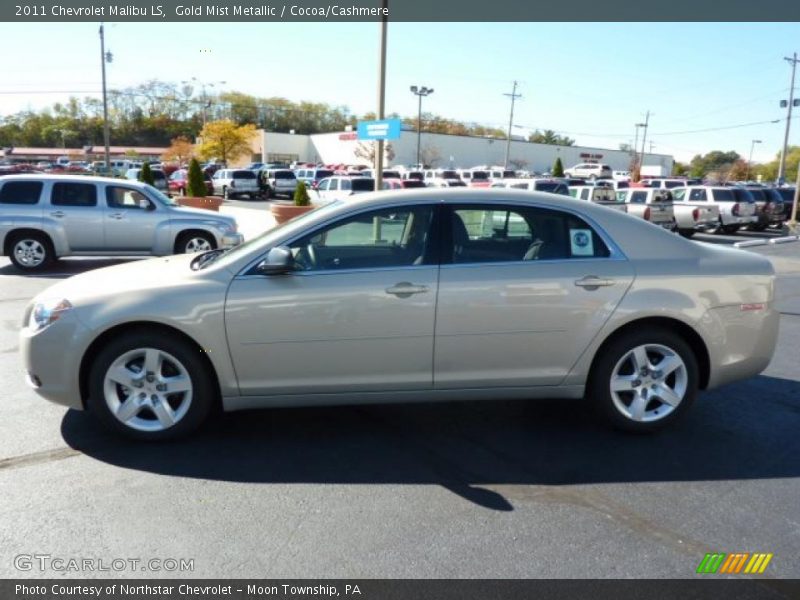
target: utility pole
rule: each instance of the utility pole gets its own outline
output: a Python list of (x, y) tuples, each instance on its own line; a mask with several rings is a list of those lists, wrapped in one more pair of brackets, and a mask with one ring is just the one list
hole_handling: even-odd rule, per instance
[(791, 58), (784, 57), (785, 60), (791, 63), (792, 67), (791, 82), (789, 92), (789, 99), (787, 109), (787, 116), (785, 130), (784, 140), (782, 149), (778, 175), (778, 182), (783, 183), (785, 176), (786, 157), (792, 113), (794, 98), (794, 87), (796, 66), (798, 62), (796, 51)]
[(641, 180), (641, 169), (643, 165), (645, 155), (645, 151), (646, 145), (645, 145), (648, 126), (649, 126), (649, 119), (650, 113), (648, 109), (646, 116), (645, 123), (642, 125), (644, 129), (643, 134), (642, 142), (641, 159), (639, 166), (639, 177)]
[[(380, 48), (378, 96), (378, 109), (377, 120), (383, 120), (385, 116), (386, 51), (387, 35), (387, 28), (388, 0), (382, 0), (383, 15), (381, 21)], [(379, 139), (376, 143), (375, 172), (375, 191), (379, 191), (382, 189), (383, 177), (384, 139)]]
[(104, 157), (106, 174), (110, 174), (110, 134), (108, 118), (107, 89), (106, 82), (106, 61), (111, 62), (111, 52), (106, 55), (104, 41), (104, 27), (102, 22), (99, 31), (101, 50), (102, 87), (103, 108), (104, 128)]
[(509, 122), (504, 164), (504, 169), (507, 169), (510, 156), (511, 132), (512, 132), (514, 109), (516, 99), (522, 97), (521, 94), (516, 93), (518, 82), (514, 80), (513, 85), (512, 94), (503, 94), (511, 98), (511, 105)]
[(635, 123), (635, 137), (631, 152), (632, 154), (632, 160), (631, 171), (635, 171), (638, 163), (638, 143), (639, 129), (643, 124), (639, 123)]

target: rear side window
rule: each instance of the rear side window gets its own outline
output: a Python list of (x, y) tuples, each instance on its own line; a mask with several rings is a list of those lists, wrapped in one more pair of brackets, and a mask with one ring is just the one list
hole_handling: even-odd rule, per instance
[(689, 195), (689, 201), (707, 201), (707, 194), (705, 189), (692, 189)]
[(714, 200), (717, 202), (735, 202), (735, 197), (731, 189), (716, 188), (713, 191)]
[(0, 204), (15, 204), (32, 205), (37, 204), (40, 197), (43, 186), (43, 182), (31, 181), (13, 181), (5, 183), (0, 190)]
[(66, 206), (83, 207), (96, 206), (97, 200), (96, 186), (92, 184), (67, 182), (60, 182), (53, 185), (51, 199), (51, 204), (57, 206)]

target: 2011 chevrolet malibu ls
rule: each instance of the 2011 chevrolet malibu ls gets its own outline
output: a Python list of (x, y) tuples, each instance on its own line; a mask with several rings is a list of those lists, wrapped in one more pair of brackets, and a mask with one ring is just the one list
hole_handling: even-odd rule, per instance
[(138, 439), (165, 439), (188, 433), (203, 423), (216, 404), (229, 411), (250, 408), (414, 401), (526, 398), (588, 398), (612, 425), (634, 431), (655, 430), (685, 414), (699, 391), (756, 375), (769, 364), (777, 340), (778, 315), (773, 305), (774, 270), (765, 258), (743, 251), (691, 242), (644, 221), (595, 204), (544, 193), (509, 190), (467, 190), (454, 188), (380, 193), (323, 206), (234, 249), (153, 259), (89, 272), (58, 283), (35, 298), (26, 311), (20, 344), (29, 383), (43, 398), (77, 409), (88, 409), (111, 428)]

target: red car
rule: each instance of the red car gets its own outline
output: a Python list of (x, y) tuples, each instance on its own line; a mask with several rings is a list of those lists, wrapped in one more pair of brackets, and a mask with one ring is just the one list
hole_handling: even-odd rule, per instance
[[(181, 195), (185, 195), (188, 184), (188, 169), (180, 169), (171, 174), (168, 180), (168, 190), (171, 192), (175, 192)], [(204, 179), (206, 186), (207, 195), (211, 196), (214, 193), (213, 186), (211, 179), (208, 175), (204, 175)]]

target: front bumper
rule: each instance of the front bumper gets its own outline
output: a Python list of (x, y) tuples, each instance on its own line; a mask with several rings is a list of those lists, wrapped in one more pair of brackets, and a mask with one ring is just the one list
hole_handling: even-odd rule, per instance
[(84, 354), (90, 338), (90, 331), (76, 317), (74, 311), (70, 311), (53, 324), (40, 331), (34, 332), (26, 325), (20, 332), (20, 349), (27, 382), (37, 394), (54, 403), (80, 410), (84, 408), (80, 392), (79, 381), (80, 360)]
[(221, 239), (221, 248), (231, 248), (240, 245), (244, 242), (244, 236), (240, 233), (224, 234)]

